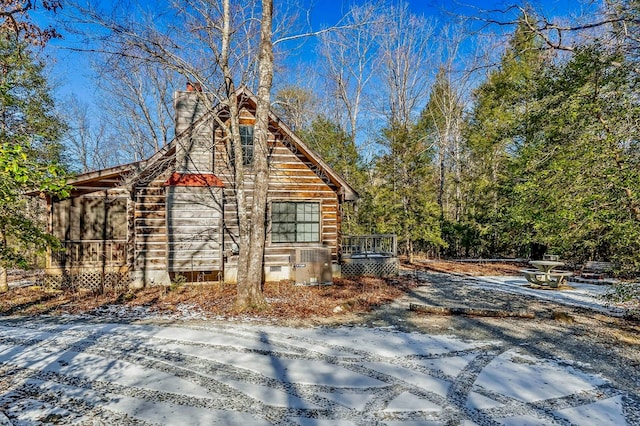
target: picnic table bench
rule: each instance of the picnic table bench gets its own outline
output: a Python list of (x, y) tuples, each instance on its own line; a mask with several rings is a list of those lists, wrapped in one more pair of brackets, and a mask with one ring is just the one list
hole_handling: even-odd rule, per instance
[(521, 271), (529, 283), (556, 288), (560, 286), (566, 282), (567, 278), (573, 276), (573, 273), (569, 271), (551, 271), (546, 273), (540, 270), (529, 269), (527, 270), (521, 270)]
[(597, 261), (586, 261), (580, 270), (580, 277), (590, 279), (603, 279), (611, 270), (615, 268), (615, 264), (611, 262)]
[(539, 269), (528, 269), (519, 271), (523, 274), (527, 281), (533, 284), (553, 288), (557, 288), (565, 282), (567, 278), (573, 275), (573, 272), (567, 271), (553, 270), (554, 267), (563, 266), (565, 263), (554, 260), (543, 260), (541, 261), (534, 261), (528, 262)]

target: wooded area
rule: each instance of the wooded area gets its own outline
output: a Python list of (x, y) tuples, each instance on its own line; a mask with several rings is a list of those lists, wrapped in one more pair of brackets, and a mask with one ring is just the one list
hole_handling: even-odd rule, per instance
[[(400, 253), (458, 257), (540, 257), (545, 251), (557, 254), (568, 262), (609, 261), (621, 266), (620, 274), (637, 275), (640, 270), (640, 167), (637, 40), (640, 9), (634, 1), (618, 0), (598, 5), (589, 2), (586, 15), (552, 21), (543, 11), (517, 5), (501, 11), (475, 11), (473, 16), (460, 13), (429, 17), (414, 13), (409, 5), (364, 1), (351, 7), (334, 26), (307, 27), (300, 6), (279, 2), (272, 19), (262, 15), (263, 2), (228, 3), (203, 0), (182, 0), (173, 5), (163, 4), (132, 16), (117, 8), (103, 10), (98, 2), (68, 3), (58, 26), (81, 34), (99, 72), (100, 111), (75, 99), (66, 110), (66, 127), (60, 121), (52, 138), (64, 152), (38, 146), (38, 151), (66, 163), (68, 171), (87, 171), (145, 158), (173, 138), (171, 96), (186, 80), (196, 82), (212, 95), (211, 104), (233, 105), (233, 87), (249, 86), (311, 147), (361, 193), (361, 202), (345, 211), (342, 220), (344, 234), (397, 233)], [(24, 68), (40, 62), (26, 35), (20, 39)], [(238, 206), (239, 218), (250, 218), (249, 210), (260, 206)], [(16, 54), (6, 49), (2, 52), (5, 68)], [(261, 23), (251, 16), (263, 16), (270, 32), (261, 34)], [(237, 123), (229, 125), (229, 134), (239, 141)], [(272, 78), (267, 65), (272, 59), (275, 72)], [(23, 31), (6, 25), (4, 31)], [(7, 47), (16, 46), (11, 35)], [(37, 33), (50, 38), (55, 33)]]

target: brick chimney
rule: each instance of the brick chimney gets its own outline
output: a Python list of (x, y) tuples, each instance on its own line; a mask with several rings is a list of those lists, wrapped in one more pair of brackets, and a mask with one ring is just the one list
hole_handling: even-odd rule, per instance
[(187, 82), (186, 87), (186, 91), (189, 92), (202, 92), (202, 87), (200, 83), (197, 83)]

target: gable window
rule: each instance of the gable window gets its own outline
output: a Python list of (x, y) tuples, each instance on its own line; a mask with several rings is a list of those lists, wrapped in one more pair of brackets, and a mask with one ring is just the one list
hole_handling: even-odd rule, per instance
[(316, 242), (320, 242), (320, 204), (317, 202), (272, 202), (271, 209), (271, 219), (272, 224), (271, 239), (272, 243)]
[[(254, 127), (251, 125), (239, 125), (240, 137), (240, 141), (242, 149), (243, 159), (243, 165), (247, 166), (253, 164), (254, 148)], [(230, 158), (233, 163), (235, 158), (233, 144), (231, 145)]]

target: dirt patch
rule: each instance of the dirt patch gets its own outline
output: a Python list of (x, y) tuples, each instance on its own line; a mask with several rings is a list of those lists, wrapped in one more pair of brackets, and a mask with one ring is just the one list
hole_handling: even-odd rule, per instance
[(484, 261), (460, 261), (438, 260), (428, 260), (422, 259), (414, 262), (414, 266), (407, 265), (408, 268), (416, 268), (420, 270), (426, 270), (438, 272), (461, 274), (477, 276), (521, 275), (520, 270), (529, 267), (527, 262), (498, 262), (486, 260)]
[(155, 287), (121, 293), (94, 294), (86, 291), (62, 291), (33, 286), (13, 289), (8, 293), (0, 294), (0, 315), (50, 315), (104, 313), (107, 306), (112, 307), (117, 306), (126, 309), (144, 308), (148, 313), (167, 314), (188, 310), (198, 313), (200, 317), (227, 319), (253, 317), (257, 319), (290, 321), (295, 320), (322, 320), (352, 313), (367, 312), (378, 306), (388, 303), (406, 293), (415, 283), (407, 278), (380, 279), (374, 278), (363, 278), (357, 280), (339, 279), (331, 286), (297, 286), (290, 282), (274, 282), (264, 284), (264, 294), (270, 306), (267, 310), (241, 313), (235, 312), (233, 308), (236, 291), (235, 285), (225, 284), (197, 285), (185, 285), (173, 287)]
[[(640, 386), (640, 322), (612, 316), (586, 308), (570, 306), (531, 296), (487, 289), (477, 285), (474, 278), (462, 275), (453, 275), (425, 270), (418, 274), (418, 286), (409, 290), (407, 294), (393, 302), (360, 317), (362, 321), (372, 326), (392, 326), (403, 331), (426, 332), (430, 334), (451, 335), (472, 340), (500, 341), (506, 347), (514, 347), (535, 357), (553, 358), (571, 365), (576, 364), (591, 372), (604, 375), (614, 381), (616, 385), (636, 394)], [(441, 307), (461, 307), (477, 309), (495, 309), (517, 312), (522, 311), (535, 313), (535, 318), (497, 318), (476, 316), (427, 314), (408, 311), (407, 306), (412, 303)]]

